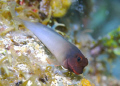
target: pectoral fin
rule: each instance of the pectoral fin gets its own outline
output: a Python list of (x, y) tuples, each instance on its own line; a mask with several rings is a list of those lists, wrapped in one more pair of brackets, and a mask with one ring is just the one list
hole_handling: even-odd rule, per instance
[(47, 59), (45, 60), (49, 63), (47, 64), (52, 64), (56, 66), (60, 66), (60, 65), (56, 59), (45, 58)]

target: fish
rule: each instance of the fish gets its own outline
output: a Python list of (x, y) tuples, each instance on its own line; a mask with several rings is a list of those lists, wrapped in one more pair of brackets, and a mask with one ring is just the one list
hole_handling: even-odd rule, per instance
[(22, 20), (23, 24), (24, 22), (25, 27), (29, 29), (35, 36), (36, 34), (36, 36), (48, 49), (56, 58), (59, 64), (70, 71), (73, 72), (78, 75), (78, 74), (82, 74), (83, 73), (83, 69), (88, 65), (88, 60), (76, 46), (68, 41), (62, 36), (56, 32), (52, 29), (42, 24), (37, 22), (37, 23), (30, 22), (25, 20)]

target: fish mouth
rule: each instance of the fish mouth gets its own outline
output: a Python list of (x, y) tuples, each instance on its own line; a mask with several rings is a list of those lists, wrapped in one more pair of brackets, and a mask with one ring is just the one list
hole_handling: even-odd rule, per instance
[(69, 63), (68, 59), (66, 59), (65, 61), (64, 59), (63, 66), (63, 67), (67, 69), (72, 72), (73, 72), (78, 75), (83, 73), (83, 70), (85, 66), (82, 66), (78, 68), (77, 66), (74, 66)]
[(74, 73), (79, 74), (75, 71), (74, 71), (73, 67), (69, 65), (68, 59), (66, 59), (65, 61), (64, 59), (63, 66), (63, 67), (67, 69), (72, 72), (76, 72)]
[(72, 72), (73, 72), (78, 75), (83, 73), (84, 66), (81, 66), (78, 70), (78, 67), (74, 66), (73, 66), (68, 63), (68, 70)]

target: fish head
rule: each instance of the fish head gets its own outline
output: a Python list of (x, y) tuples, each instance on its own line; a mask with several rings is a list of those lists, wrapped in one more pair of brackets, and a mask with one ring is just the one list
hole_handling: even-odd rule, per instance
[(78, 74), (82, 74), (83, 73), (83, 69), (86, 68), (84, 67), (88, 65), (88, 59), (84, 57), (84, 55), (80, 52), (78, 53), (77, 53), (73, 55), (72, 54), (72, 58), (71, 56), (65, 59), (63, 63), (63, 66), (70, 71), (73, 72), (78, 75)]

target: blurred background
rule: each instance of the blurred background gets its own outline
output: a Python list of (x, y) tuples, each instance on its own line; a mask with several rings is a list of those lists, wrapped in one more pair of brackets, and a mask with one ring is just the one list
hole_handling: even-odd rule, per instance
[(120, 86), (119, 79), (120, 81), (120, 66), (119, 68), (120, 62), (120, 19), (120, 4), (119, 6), (120, 1), (118, 0), (74, 0), (74, 1), (71, 6), (66, 15), (62, 19), (58, 19), (61, 20), (59, 21), (65, 24), (69, 29), (70, 27), (69, 33), (71, 36), (76, 38), (75, 43), (82, 46), (80, 46), (81, 52), (82, 50), (84, 54), (89, 60), (89, 64), (84, 73), (87, 78), (89, 75), (89, 80), (91, 80), (97, 86)]
[(120, 4), (119, 6), (120, 1), (118, 0), (74, 0), (70, 8), (65, 16), (59, 19), (58, 20), (66, 25), (69, 29), (68, 33), (77, 45), (82, 45), (80, 46), (81, 52), (82, 50), (84, 54), (89, 60), (89, 64), (87, 68), (84, 73), (87, 78), (89, 74), (90, 81), (92, 79), (96, 86), (99, 84), (99, 86), (119, 86), (120, 84), (118, 81), (120, 80), (120, 37), (120, 9)]

